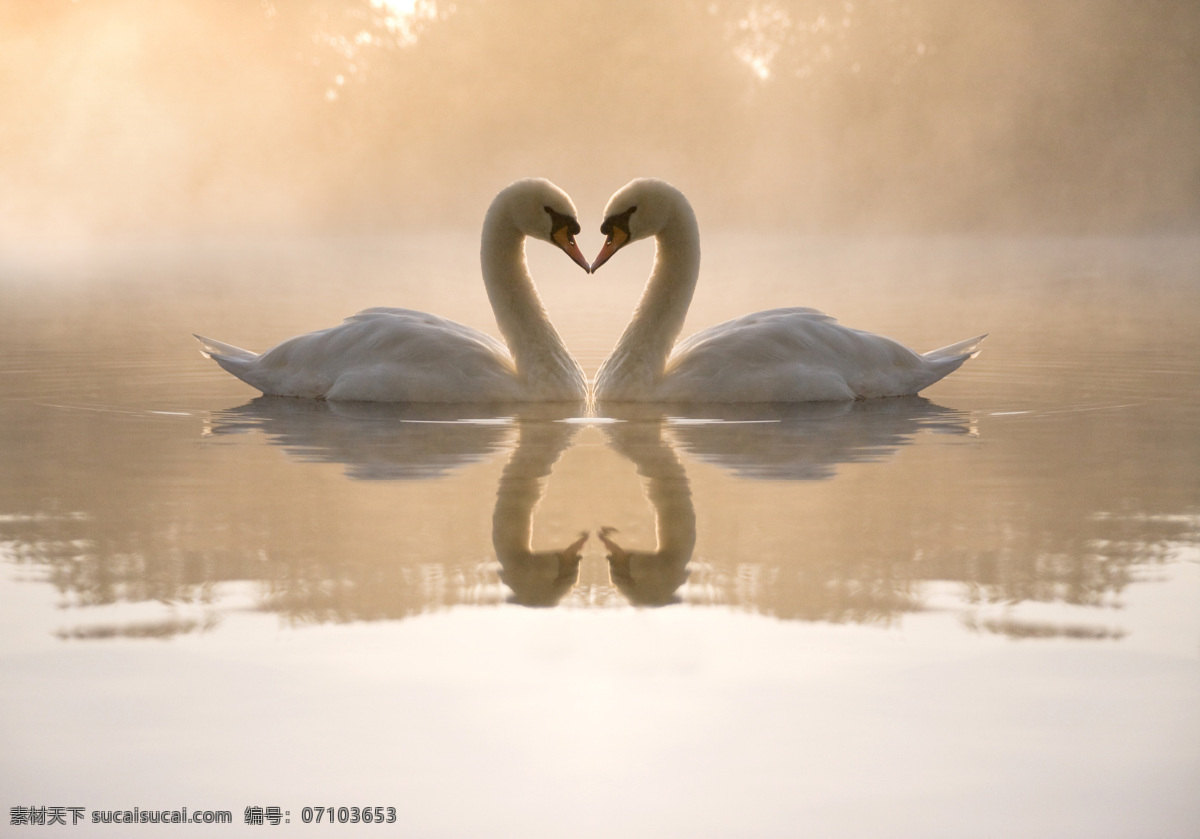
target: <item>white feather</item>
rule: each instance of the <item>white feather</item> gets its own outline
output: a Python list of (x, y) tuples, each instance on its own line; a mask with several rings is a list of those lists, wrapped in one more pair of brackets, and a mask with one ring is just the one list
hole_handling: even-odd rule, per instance
[(976, 354), (983, 335), (921, 355), (888, 338), (839, 325), (834, 318), (810, 308), (779, 308), (749, 314), (702, 330), (675, 345), (698, 279), (700, 259), (699, 232), (694, 212), (682, 193), (663, 181), (639, 178), (610, 198), (605, 219), (629, 212), (629, 241), (655, 236), (656, 260), (638, 308), (611, 355), (604, 361), (596, 377), (594, 392), (597, 401), (758, 402), (808, 402), (913, 395), (944, 377)]
[(550, 321), (532, 283), (523, 252), (527, 234), (550, 242), (552, 219), (545, 208), (574, 219), (575, 210), (566, 194), (546, 180), (528, 179), (515, 183), (498, 194), (485, 217), (481, 255), (484, 282), (506, 344), (471, 327), (428, 313), (398, 308), (369, 308), (346, 319), (341, 325), (292, 338), (261, 354), (196, 335), (206, 354), (231, 374), (268, 395), (378, 402), (453, 402), (572, 401), (586, 398), (586, 381), (576, 360), (570, 355)]

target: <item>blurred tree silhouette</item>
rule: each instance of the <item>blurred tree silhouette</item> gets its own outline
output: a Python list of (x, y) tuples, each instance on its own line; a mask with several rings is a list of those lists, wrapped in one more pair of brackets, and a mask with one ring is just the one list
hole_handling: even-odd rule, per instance
[(1200, 224), (1200, 53), (1200, 6), (1190, 0), (1148, 0), (1135, 6), (1111, 0), (983, 0), (969, 5), (942, 0), (744, 0), (560, 4), (541, 0), (417, 0), (262, 0), (256, 4), (87, 0), (74, 4), (20, 0), (0, 8), (0, 104), (18, 117), (0, 127), (0, 233), (270, 228), (391, 228), (400, 224), (473, 225), (495, 189), (512, 178), (539, 173), (561, 182), (583, 207), (594, 207), (631, 176), (651, 174), (671, 179), (692, 196), (707, 224), (818, 230), (1195, 231)]

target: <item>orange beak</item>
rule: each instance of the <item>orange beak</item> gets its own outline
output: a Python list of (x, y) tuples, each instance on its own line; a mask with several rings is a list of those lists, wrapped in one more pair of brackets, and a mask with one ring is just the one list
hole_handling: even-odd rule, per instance
[(574, 262), (582, 267), (586, 272), (590, 273), (591, 269), (586, 258), (582, 253), (569, 230), (565, 227), (561, 227), (552, 236), (553, 242), (571, 258)]
[(597, 257), (590, 266), (590, 271), (593, 273), (602, 265), (612, 257), (617, 251), (627, 243), (629, 239), (628, 234), (618, 227), (614, 226)]

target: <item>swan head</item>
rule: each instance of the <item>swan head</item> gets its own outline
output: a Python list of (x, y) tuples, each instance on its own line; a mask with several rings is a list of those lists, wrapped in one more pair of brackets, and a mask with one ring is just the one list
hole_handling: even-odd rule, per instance
[(653, 178), (640, 178), (632, 181), (616, 192), (610, 199), (604, 211), (605, 218), (600, 230), (606, 237), (604, 245), (589, 269), (594, 272), (620, 249), (631, 242), (655, 236), (667, 226), (676, 215), (681, 206), (688, 206), (686, 199), (680, 191), (665, 181)]
[(589, 263), (580, 250), (575, 239), (581, 228), (577, 218), (576, 208), (566, 193), (547, 179), (529, 178), (517, 181), (501, 191), (493, 203), (493, 207), (504, 207), (517, 229), (526, 236), (548, 242), (562, 250), (577, 264), (590, 273)]

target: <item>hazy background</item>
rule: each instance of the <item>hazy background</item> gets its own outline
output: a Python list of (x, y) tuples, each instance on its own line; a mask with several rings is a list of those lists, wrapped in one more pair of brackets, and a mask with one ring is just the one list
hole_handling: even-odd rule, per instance
[(587, 228), (595, 228), (606, 196), (633, 176), (667, 177), (691, 195), (705, 224), (802, 231), (1193, 232), (1200, 229), (1200, 4), (1192, 0), (912, 0), (687, 2), (510, 0), (5, 0), (0, 10), (0, 239), (231, 233), (385, 231), (400, 226), (476, 226), (493, 192), (520, 175), (548, 176), (573, 194)]

